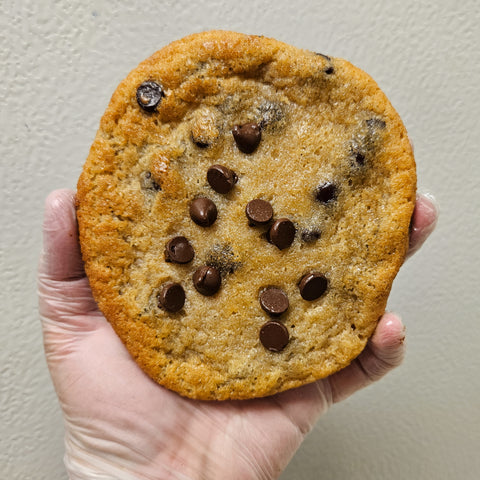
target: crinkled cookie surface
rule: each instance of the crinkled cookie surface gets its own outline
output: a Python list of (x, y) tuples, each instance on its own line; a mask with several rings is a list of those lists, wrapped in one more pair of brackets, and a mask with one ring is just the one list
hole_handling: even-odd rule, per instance
[(189, 36), (160, 50), (133, 70), (114, 92), (78, 183), (77, 212), (82, 252), (93, 293), (100, 308), (141, 368), (158, 383), (187, 397), (202, 399), (243, 399), (269, 395), (325, 377), (349, 364), (364, 348), (386, 306), (387, 296), (407, 250), (409, 224), (415, 203), (415, 163), (404, 125), (383, 93), (368, 75), (341, 59), (298, 49), (272, 39), (229, 32), (213, 31)]

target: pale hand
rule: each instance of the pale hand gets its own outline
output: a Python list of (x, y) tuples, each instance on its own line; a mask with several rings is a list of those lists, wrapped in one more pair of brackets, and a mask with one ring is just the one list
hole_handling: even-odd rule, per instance
[[(66, 468), (70, 479), (122, 479), (243, 480), (274, 479), (278, 477), (318, 418), (330, 406), (380, 378), (402, 362), (404, 351), (404, 328), (398, 316), (388, 312), (383, 316), (362, 354), (348, 367), (324, 380), (267, 398), (245, 401), (205, 402), (189, 400), (167, 390), (153, 382), (135, 363), (94, 302), (83, 267), (78, 241), (74, 202), (75, 192), (60, 189), (50, 194), (46, 202), (44, 225), (44, 247), (39, 270), (39, 300), (47, 362), (65, 419)], [(433, 230), (437, 219), (437, 210), (429, 197), (419, 195), (413, 219), (409, 254), (415, 253)]]

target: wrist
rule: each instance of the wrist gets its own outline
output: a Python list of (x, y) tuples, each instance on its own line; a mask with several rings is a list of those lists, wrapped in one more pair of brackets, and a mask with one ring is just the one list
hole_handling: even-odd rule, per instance
[(86, 449), (67, 432), (65, 439), (65, 448), (64, 463), (68, 476), (69, 480), (194, 480), (189, 477), (171, 470), (162, 466), (156, 466), (155, 471), (144, 474), (137, 471), (138, 465), (132, 465), (128, 458), (128, 455), (123, 455), (119, 452), (113, 453), (108, 453), (104, 452), (104, 456), (92, 452)]

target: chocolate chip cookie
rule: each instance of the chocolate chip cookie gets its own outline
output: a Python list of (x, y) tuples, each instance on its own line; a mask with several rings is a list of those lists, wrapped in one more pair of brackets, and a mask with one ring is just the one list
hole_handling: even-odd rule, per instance
[(405, 128), (387, 98), (368, 75), (344, 60), (293, 47), (272, 39), (213, 30), (187, 37), (162, 49), (135, 68), (117, 88), (106, 111), (78, 183), (77, 211), (82, 252), (93, 293), (98, 305), (140, 367), (156, 382), (185, 396), (200, 399), (244, 399), (269, 395), (323, 378), (348, 365), (361, 352), (384, 311), (391, 285), (407, 251), (409, 223), (414, 208), (416, 177), (414, 159)]

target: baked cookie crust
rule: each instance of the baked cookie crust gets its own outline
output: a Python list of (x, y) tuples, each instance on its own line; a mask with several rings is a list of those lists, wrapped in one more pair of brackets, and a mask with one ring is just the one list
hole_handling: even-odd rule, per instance
[(139, 366), (156, 382), (185, 396), (198, 399), (243, 399), (265, 396), (313, 382), (345, 367), (363, 350), (384, 310), (392, 283), (404, 259), (408, 245), (409, 225), (415, 202), (416, 175), (413, 154), (404, 125), (383, 92), (368, 75), (345, 60), (302, 50), (269, 38), (222, 31), (211, 31), (192, 35), (166, 46), (136, 67), (117, 88), (104, 115), (78, 183), (77, 214), (83, 259), (95, 300)]

